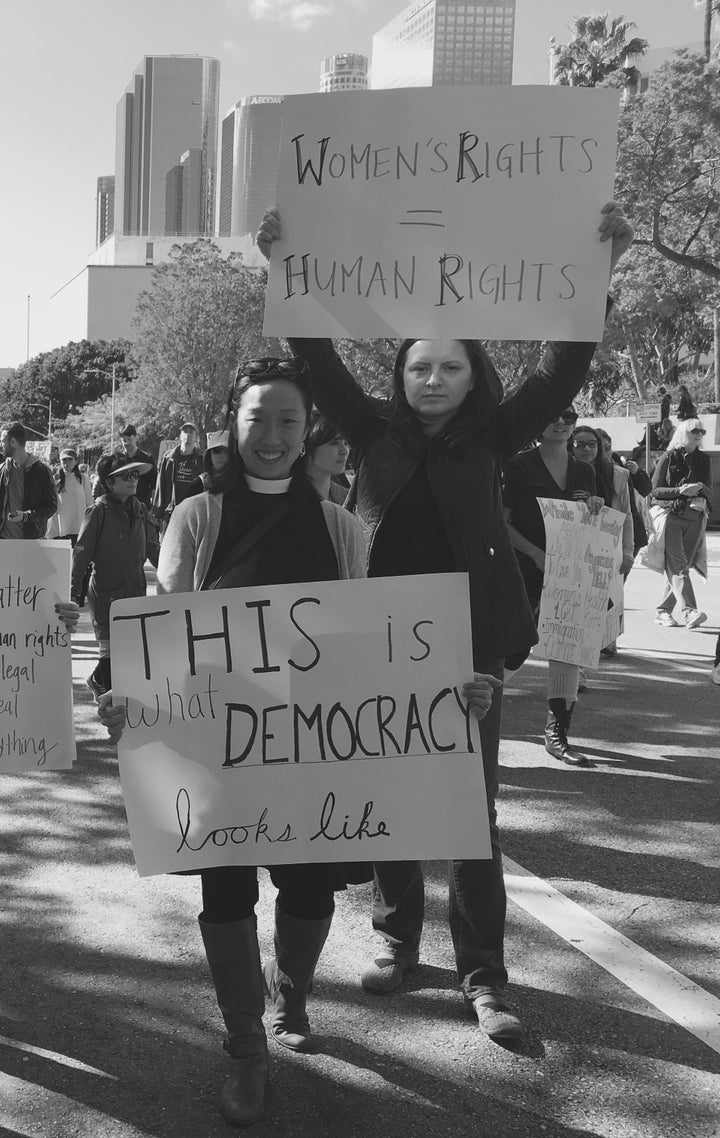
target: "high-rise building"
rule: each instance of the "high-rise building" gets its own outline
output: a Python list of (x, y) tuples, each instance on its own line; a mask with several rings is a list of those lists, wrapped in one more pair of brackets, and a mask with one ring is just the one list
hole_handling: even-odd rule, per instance
[(102, 244), (114, 232), (114, 212), (115, 176), (102, 176), (97, 179), (96, 202), (96, 247)]
[(341, 53), (324, 58), (321, 64), (320, 92), (328, 92), (342, 90), (366, 90), (368, 86), (368, 59), (364, 55), (352, 53)]
[(239, 236), (256, 231), (269, 204), (274, 202), (279, 160), (281, 134), (282, 96), (247, 96), (239, 101), (223, 118), (222, 133), (219, 221), (219, 236)]
[(119, 235), (162, 235), (169, 232), (189, 236), (210, 236), (214, 233), (220, 64), (217, 59), (186, 55), (144, 56), (117, 107), (115, 199), (115, 233)]
[(512, 77), (515, 10), (516, 0), (416, 0), (373, 36), (370, 85), (372, 89), (418, 86), (459, 85), (492, 85), (511, 84)]

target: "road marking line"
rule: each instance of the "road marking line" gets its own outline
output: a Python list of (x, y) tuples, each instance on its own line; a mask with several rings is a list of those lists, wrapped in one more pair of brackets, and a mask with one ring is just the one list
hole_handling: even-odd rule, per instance
[(663, 1013), (720, 1055), (720, 1001), (683, 975), (609, 926), (543, 880), (505, 856), (506, 886), (510, 899)]
[(35, 1055), (86, 1073), (97, 1075), (117, 1081), (117, 1077), (67, 1056), (18, 1041), (14, 1039), (0, 1035), (0, 1046), (6, 1046)]

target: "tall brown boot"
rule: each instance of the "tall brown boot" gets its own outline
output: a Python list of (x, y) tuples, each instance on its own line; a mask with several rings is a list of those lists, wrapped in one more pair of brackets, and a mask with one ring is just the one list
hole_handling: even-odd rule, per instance
[(220, 925), (198, 920), (218, 1004), (228, 1033), (224, 1046), (231, 1058), (232, 1070), (220, 1093), (221, 1112), (226, 1121), (239, 1126), (249, 1126), (263, 1116), (265, 1092), (269, 1077), (269, 1067), (266, 1038), (262, 1019), (265, 1005), (255, 917)]
[(572, 747), (569, 742), (567, 733), (569, 728), (575, 703), (568, 709), (564, 698), (557, 698), (548, 700), (548, 713), (545, 731), (545, 748), (548, 753), (557, 759), (567, 764), (582, 767), (588, 767), (593, 765), (586, 755)]
[(271, 1032), (278, 1043), (294, 1051), (307, 1052), (314, 1050), (309, 1021), (306, 1010), (306, 998), (311, 987), (315, 968), (331, 926), (332, 916), (319, 920), (302, 920), (285, 915), (276, 905), (275, 914), (275, 958), (266, 964), (263, 971), (267, 990), (274, 1003)]

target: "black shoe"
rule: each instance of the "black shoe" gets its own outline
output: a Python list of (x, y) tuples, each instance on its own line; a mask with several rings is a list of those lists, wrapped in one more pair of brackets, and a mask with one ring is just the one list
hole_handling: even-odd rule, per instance
[(545, 730), (545, 749), (553, 757), (569, 765), (588, 768), (593, 765), (588, 757), (570, 745), (567, 736), (567, 731), (569, 727), (572, 715), (572, 708), (568, 709), (564, 699), (550, 699), (548, 703), (548, 715)]
[(103, 683), (96, 677), (95, 671), (86, 678), (86, 684), (91, 692), (96, 703), (98, 703), (101, 696), (111, 689)]

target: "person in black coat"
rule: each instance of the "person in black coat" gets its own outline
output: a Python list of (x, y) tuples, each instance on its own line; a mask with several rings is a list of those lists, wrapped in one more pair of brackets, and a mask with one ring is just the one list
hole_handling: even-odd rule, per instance
[[(363, 392), (328, 340), (290, 339), (291, 350), (309, 365), (315, 402), (352, 447), (356, 474), (351, 496), (368, 542), (368, 576), (378, 576), (466, 571), (469, 575), (474, 668), (497, 683), (491, 709), (480, 727), (493, 856), (491, 861), (453, 861), (450, 874), (450, 923), (459, 982), (482, 1030), (495, 1040), (518, 1038), (522, 1027), (502, 994), (507, 980), (503, 948), (506, 901), (495, 807), (504, 656), (528, 650), (538, 636), (503, 517), (499, 474), (505, 462), (545, 427), (548, 417), (563, 410), (583, 384), (595, 345), (579, 343), (550, 344), (536, 373), (505, 403), (501, 381), (485, 349), (477, 340), (404, 340), (393, 370), (393, 397), (389, 406)], [(424, 908), (422, 867), (416, 862), (390, 862), (375, 866), (373, 925), (386, 943), (360, 979), (367, 991), (391, 992), (418, 960)], [(613, 240), (612, 265), (631, 243), (632, 231), (621, 207), (613, 202), (603, 209), (601, 240)], [(279, 212), (268, 210), (256, 237), (265, 256), (282, 233)]]

